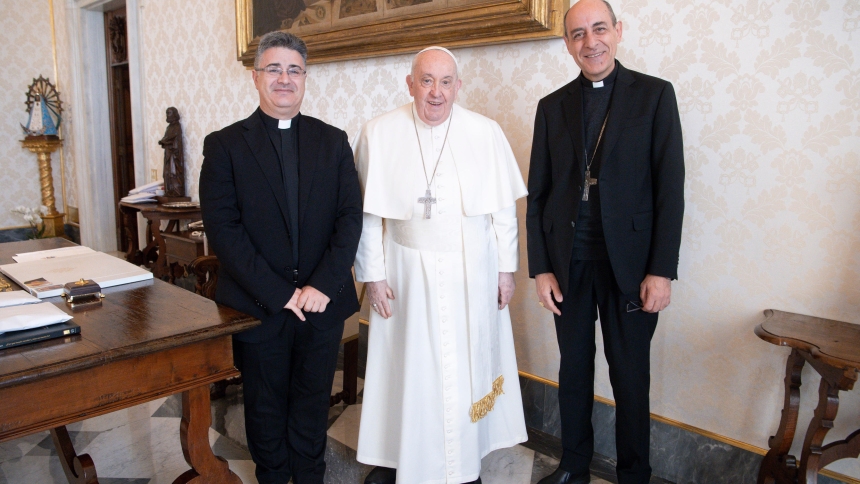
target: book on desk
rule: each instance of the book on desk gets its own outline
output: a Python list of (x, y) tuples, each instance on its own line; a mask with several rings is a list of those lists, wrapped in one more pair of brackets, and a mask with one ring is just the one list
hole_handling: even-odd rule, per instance
[(67, 321), (54, 324), (25, 330), (0, 333), (0, 350), (51, 339), (75, 335), (81, 332), (80, 326), (71, 321)]

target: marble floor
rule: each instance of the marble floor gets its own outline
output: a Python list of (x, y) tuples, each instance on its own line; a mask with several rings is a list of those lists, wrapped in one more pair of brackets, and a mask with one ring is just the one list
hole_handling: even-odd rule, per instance
[[(67, 427), (77, 453), (88, 454), (94, 459), (100, 484), (150, 484), (169, 483), (188, 468), (184, 460), (178, 437), (181, 413), (179, 397), (174, 395), (127, 409), (73, 424)], [(59, 484), (66, 482), (60, 462), (48, 433), (44, 432), (0, 444), (0, 483)], [(254, 466), (246, 447), (240, 390), (230, 386), (225, 397), (212, 401), (213, 423), (208, 436), (214, 452), (227, 460), (232, 470), (246, 483), (255, 483)], [(330, 410), (326, 484), (360, 484), (371, 468), (355, 461), (355, 454), (361, 403), (349, 406), (337, 405)], [(520, 445), (513, 448), (495, 451), (482, 460), (482, 481), (487, 484), (531, 484), (553, 471), (557, 465), (557, 460), (532, 448)], [(340, 391), (343, 373), (338, 370), (333, 391)], [(592, 484), (609, 484), (600, 477), (613, 478), (608, 475), (592, 477)], [(363, 382), (360, 378), (359, 390)]]

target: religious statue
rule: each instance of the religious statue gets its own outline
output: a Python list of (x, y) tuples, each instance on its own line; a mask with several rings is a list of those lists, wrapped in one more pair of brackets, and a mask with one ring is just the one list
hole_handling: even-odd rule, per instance
[(184, 150), (182, 136), (182, 129), (179, 122), (180, 116), (175, 107), (169, 107), (166, 111), (166, 121), (168, 125), (163, 138), (159, 141), (159, 145), (164, 148), (164, 163), (163, 172), (165, 197), (185, 197)]
[(28, 117), (27, 126), (21, 125), (26, 137), (48, 136), (57, 137), (60, 123), (62, 108), (58, 93), (54, 85), (47, 79), (41, 76), (34, 80), (28, 89), (26, 102)]

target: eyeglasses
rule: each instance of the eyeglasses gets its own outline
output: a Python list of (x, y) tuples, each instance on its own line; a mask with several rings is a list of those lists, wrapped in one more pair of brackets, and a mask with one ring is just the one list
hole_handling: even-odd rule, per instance
[(280, 78), (283, 73), (286, 72), (290, 79), (298, 79), (303, 77), (307, 74), (306, 70), (298, 66), (290, 66), (285, 70), (281, 67), (277, 65), (271, 65), (264, 68), (256, 68), (253, 70), (260, 72), (260, 71), (264, 72), (269, 76), (275, 78)]

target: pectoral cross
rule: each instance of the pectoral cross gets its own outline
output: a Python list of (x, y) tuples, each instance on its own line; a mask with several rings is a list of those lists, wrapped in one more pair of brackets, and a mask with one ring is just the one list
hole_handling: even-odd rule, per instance
[(585, 180), (582, 201), (589, 201), (589, 196), (590, 186), (597, 185), (597, 179), (590, 177), (590, 170), (585, 171)]
[(436, 199), (432, 197), (429, 187), (426, 191), (425, 196), (418, 199), (418, 203), (423, 203), (425, 207), (424, 210), (424, 219), (431, 219), (431, 205), (436, 203)]

